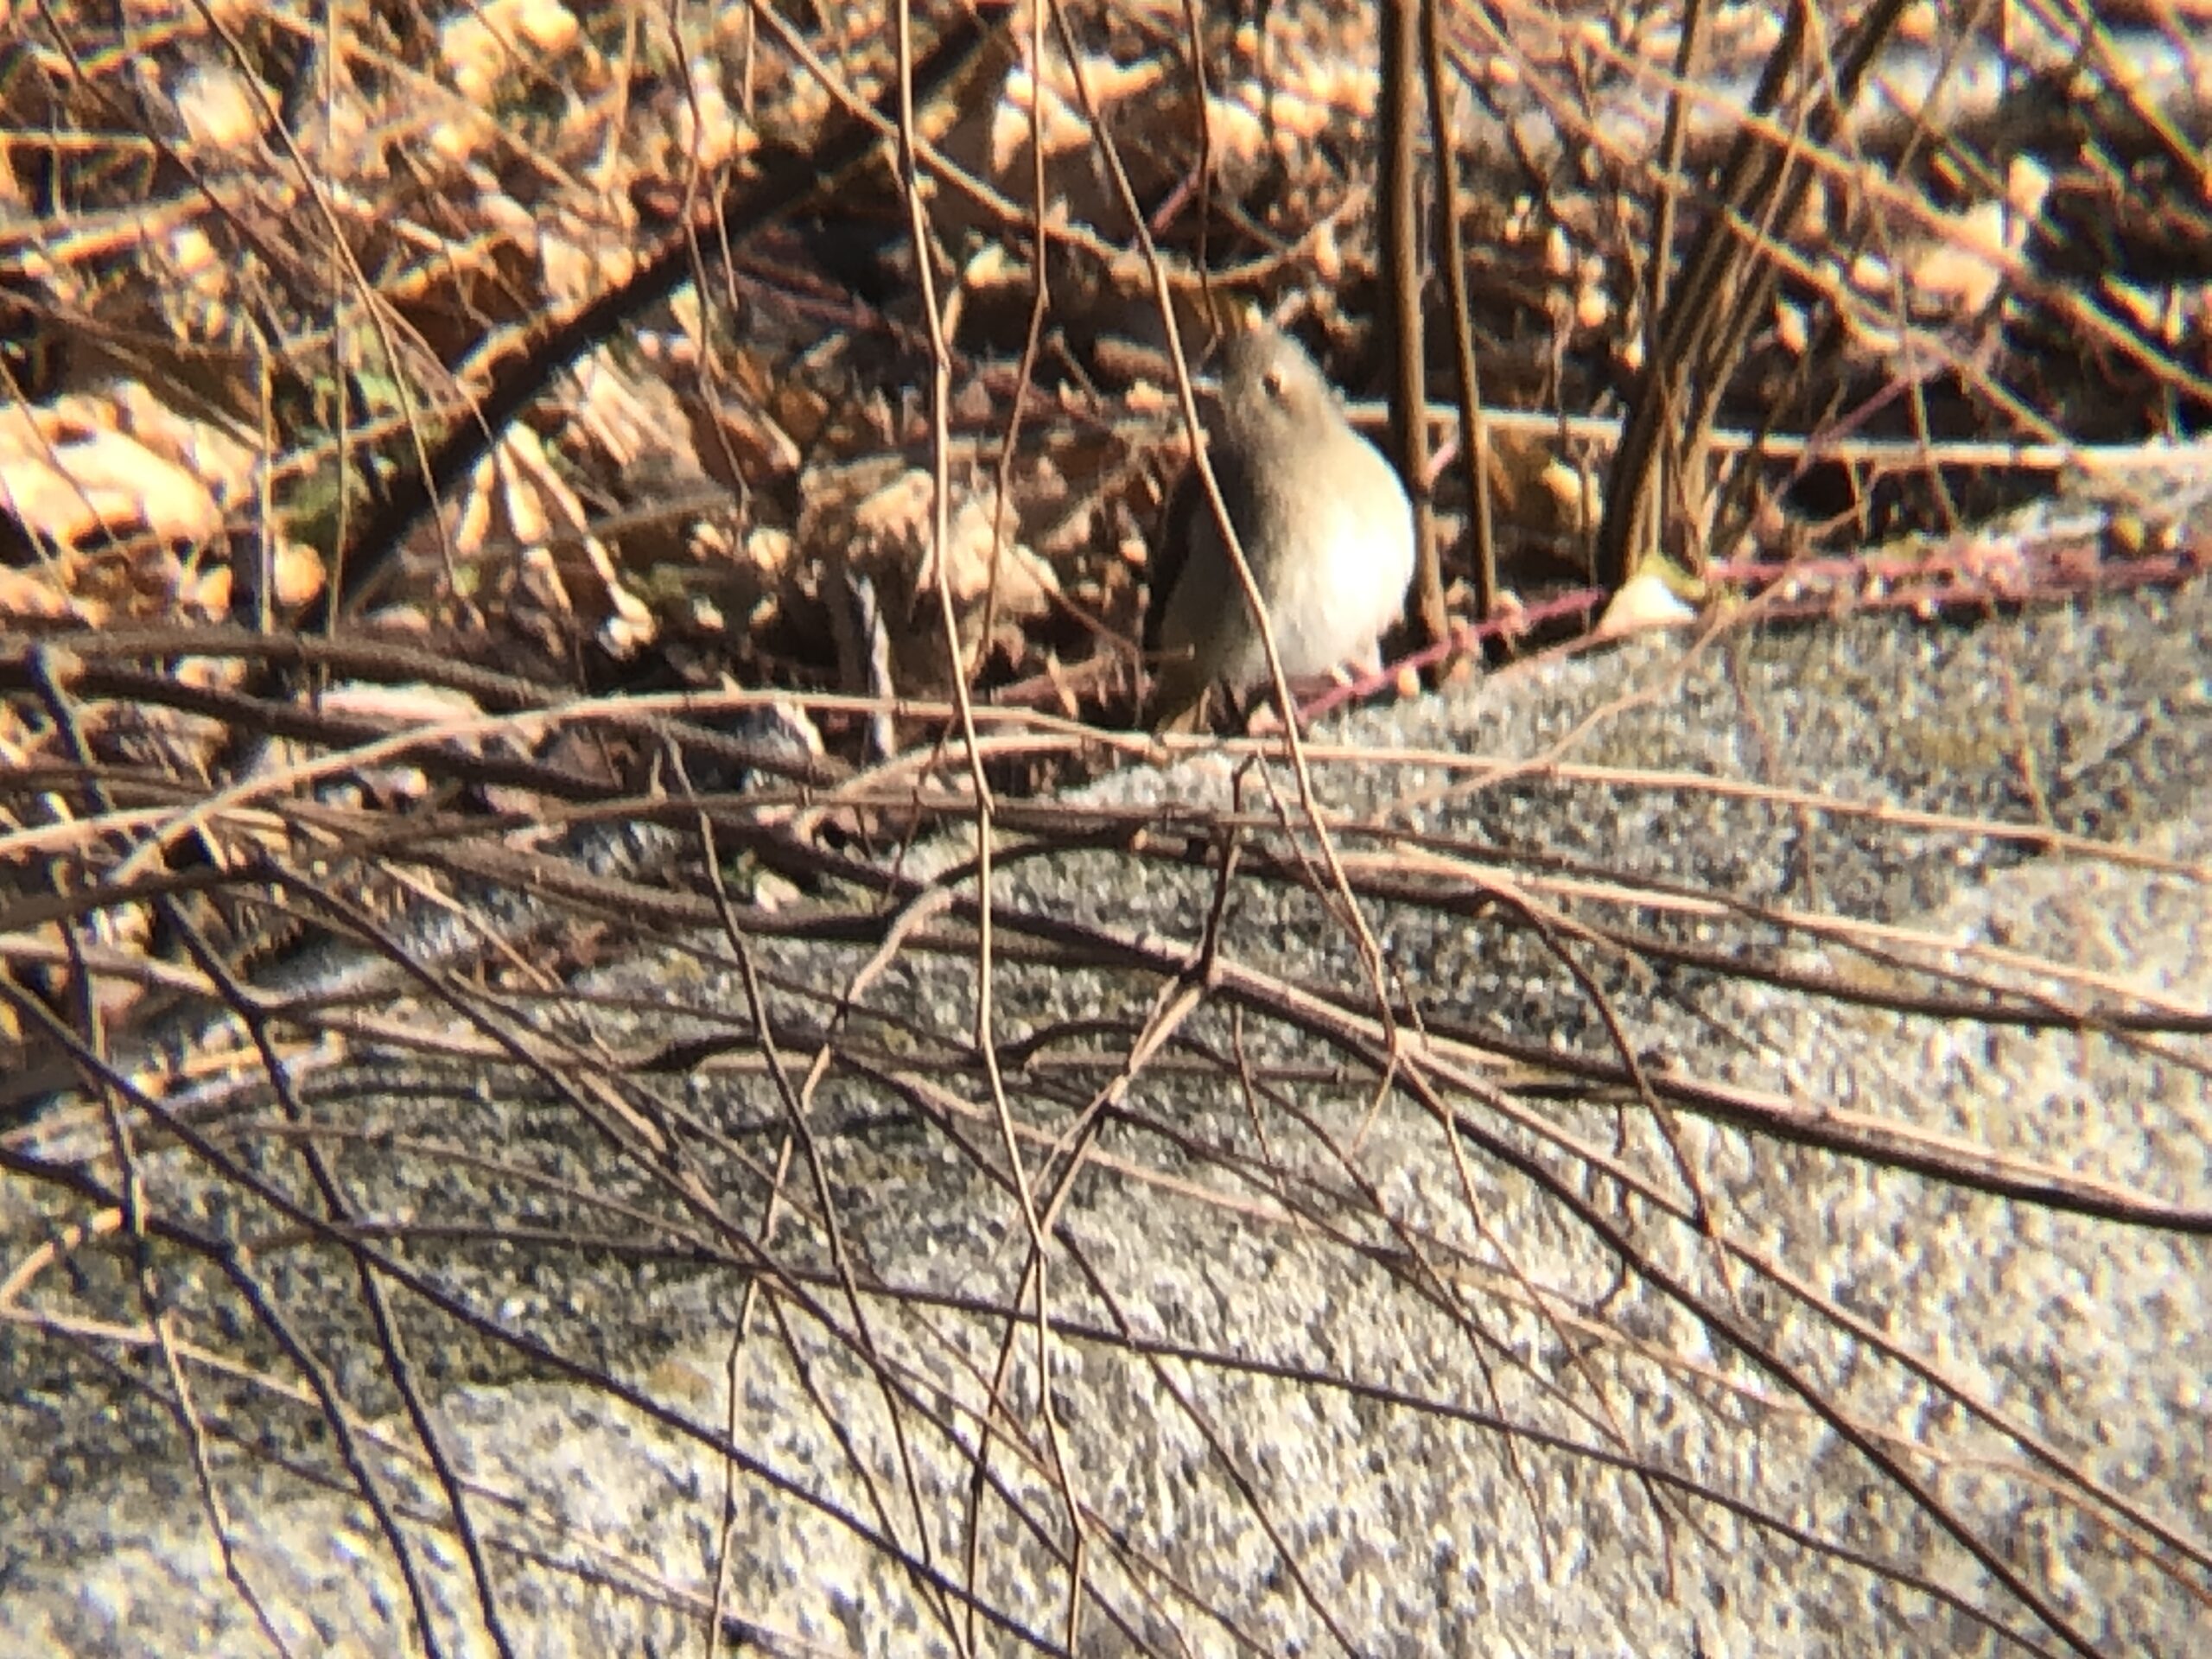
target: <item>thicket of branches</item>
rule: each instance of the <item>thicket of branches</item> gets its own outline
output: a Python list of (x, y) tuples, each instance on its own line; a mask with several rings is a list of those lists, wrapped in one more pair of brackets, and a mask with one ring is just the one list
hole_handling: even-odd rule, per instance
[[(1343, 802), (1329, 750), (1290, 745), (1268, 798), (1179, 813), (1057, 800), (1047, 787), (1160, 758), (1132, 725), (1147, 535), (1187, 443), (1189, 374), (1229, 303), (1271, 308), (1389, 420), (1389, 444), (1424, 491), (1433, 563), (1394, 644), (1408, 690), (1573, 636), (1637, 576), (1688, 606), (1776, 621), (1878, 606), (1972, 616), (2202, 569), (2190, 446), (2212, 401), (2203, 294), (2212, 270), (2197, 35), (2161, 7), (1385, 6), (563, 7), (553, 0), (324, 10), (214, 4), (16, 8), (0, 60), (0, 1128), (6, 1368), (19, 1387), (103, 1378), (218, 1461), (272, 1400), (326, 1423), (347, 1459), (375, 1414), (442, 1481), (443, 1511), (379, 1522), (477, 1538), (428, 1421), (443, 1379), (418, 1358), (431, 1332), (461, 1377), (560, 1375), (634, 1389), (621, 1365), (501, 1320), (480, 1246), (539, 1263), (661, 1252), (745, 1284), (747, 1333), (891, 1293), (837, 1238), (817, 1096), (828, 1077), (897, 1102), (1002, 1194), (1042, 1260), (1094, 1135), (1160, 1072), (1213, 1077), (1263, 1110), (1306, 1074), (1242, 1052), (1217, 1015), (1314, 1044), (1370, 1090), (1457, 1122), (1482, 1157), (1574, 1171), (1603, 1192), (1559, 1200), (1592, 1236), (1643, 1204), (1756, 1274), (1656, 1141), (1613, 1166), (1588, 1123), (1549, 1140), (1540, 1105), (1695, 1118), (2010, 1199), (2193, 1238), (2212, 1220), (2195, 1199), (2066, 1176), (2011, 1147), (1853, 1123), (1649, 1063), (1583, 957), (1778, 985), (1838, 1007), (2152, 1044), (2202, 1039), (2209, 1020), (2054, 959), (1961, 963), (1841, 909), (1749, 912), (1727, 892), (1664, 892), (1629, 853), (1441, 844)], [(601, 1156), (547, 1173), (487, 1151), (488, 1214), (386, 1211), (408, 1159), (447, 1157), (429, 1120), (348, 1124), (363, 1060), (538, 1090)], [(1502, 929), (1568, 985), (1588, 1024), (1569, 1049), (1497, 1020), (1460, 1030), (1395, 976), (1378, 916)], [(985, 899), (1010, 870), (1093, 859), (1211, 873), (1167, 938)], [(747, 1001), (612, 1054), (572, 976), (632, 954), (709, 962)], [(1439, 1307), (1460, 1282), (1359, 1182), (1294, 1192), (1149, 1121), (1176, 1154), (1379, 1255)], [(1094, 988), (1090, 1008), (1027, 1009), (1025, 1032), (869, 1007), (868, 988), (908, 953), (995, 981), (1036, 966)], [(1331, 987), (1275, 983), (1221, 949), (1222, 918), (1249, 892), (1301, 893), (1359, 969)], [(2212, 1601), (2212, 1549), (2020, 1435), (2010, 1452), (2197, 1602)], [(1999, 1586), (1975, 1606), (2031, 1648), (2077, 1633), (2044, 1585), (1880, 1446), (1868, 1452)], [(1889, 824), (1983, 850), (2152, 859), (2055, 818), (1957, 810)], [(734, 1065), (767, 1102), (760, 1143), (669, 1112), (661, 1082)], [(1014, 1346), (1052, 1322), (1028, 1274), (993, 1313)], [(1705, 793), (1622, 766), (1575, 779), (1547, 759), (1549, 784)], [(1781, 790), (1761, 810), (1848, 820), (1864, 804)], [(324, 1275), (300, 1306), (257, 1262), (289, 1255)], [(1706, 1287), (1698, 1317), (1752, 1351), (1753, 1324)], [(1365, 763), (1402, 778), (1470, 764), (1434, 750)], [(1799, 952), (1844, 940), (1865, 979), (1805, 968)], [(1881, 1348), (1837, 1303), (1812, 1300), (1823, 1328)], [(1068, 1139), (1033, 1139), (1030, 1109), (1071, 1115)], [(1706, 906), (1727, 924), (1719, 947), (1682, 920)]]

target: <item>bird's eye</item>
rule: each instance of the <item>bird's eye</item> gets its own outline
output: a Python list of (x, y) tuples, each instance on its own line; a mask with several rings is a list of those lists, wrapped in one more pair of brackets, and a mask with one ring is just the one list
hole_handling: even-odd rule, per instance
[(1271, 401), (1281, 403), (1285, 400), (1287, 390), (1287, 378), (1280, 368), (1269, 368), (1262, 376), (1262, 388)]

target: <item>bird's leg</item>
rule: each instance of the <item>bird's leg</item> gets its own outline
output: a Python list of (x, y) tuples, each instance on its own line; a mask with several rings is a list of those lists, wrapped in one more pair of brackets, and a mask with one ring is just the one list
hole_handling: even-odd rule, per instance
[[(1272, 735), (1281, 729), (1283, 721), (1273, 698), (1271, 683), (1264, 683), (1254, 688), (1242, 711), (1236, 728), (1249, 736), (1257, 738)], [(1301, 706), (1304, 700), (1300, 692), (1300, 681), (1294, 679), (1289, 683), (1294, 707)]]
[(1370, 644), (1363, 652), (1332, 666), (1328, 676), (1335, 684), (1344, 687), (1355, 687), (1372, 684), (1380, 679), (1385, 665), (1379, 640)]
[(1266, 737), (1280, 730), (1281, 723), (1278, 712), (1271, 702), (1261, 702), (1253, 706), (1241, 725), (1245, 735), (1255, 738)]

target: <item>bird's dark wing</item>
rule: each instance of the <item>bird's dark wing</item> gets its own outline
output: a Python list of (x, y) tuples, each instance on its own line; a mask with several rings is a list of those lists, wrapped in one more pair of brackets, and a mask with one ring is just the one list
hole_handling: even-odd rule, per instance
[[(1193, 541), (1192, 531), (1201, 515), (1211, 516), (1212, 508), (1194, 462), (1187, 466), (1171, 493), (1147, 557), (1147, 594), (1141, 645), (1147, 657), (1156, 656), (1160, 648), (1160, 635), (1172, 595), (1182, 577)], [(1230, 446), (1217, 441), (1210, 446), (1209, 456), (1225, 500), (1237, 502), (1244, 492), (1243, 477)], [(1240, 539), (1249, 533), (1241, 523), (1237, 524)]]
[(1187, 562), (1191, 541), (1190, 532), (1196, 511), (1205, 505), (1205, 496), (1195, 467), (1188, 465), (1172, 490), (1148, 556), (1147, 570), (1147, 593), (1141, 646), (1147, 658), (1155, 658), (1160, 648), (1160, 636), (1171, 596)]

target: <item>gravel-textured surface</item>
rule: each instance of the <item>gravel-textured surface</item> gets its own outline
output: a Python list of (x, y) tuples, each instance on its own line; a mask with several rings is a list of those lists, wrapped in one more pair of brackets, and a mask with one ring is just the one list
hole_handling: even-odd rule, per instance
[[(1016, 1651), (1067, 1639), (1071, 1493), (1084, 1515), (1084, 1652), (1621, 1655), (2202, 1651), (2212, 1600), (2212, 1093), (2207, 1037), (1999, 1025), (1878, 1005), (1994, 982), (2066, 1006), (2194, 1014), (2212, 1008), (2206, 589), (1957, 628), (1876, 618), (1538, 664), (1471, 692), (1327, 728), (1369, 758), (1317, 769), (1329, 801), (1405, 835), (1397, 871), (1427, 884), (1363, 912), (1433, 1046), (1407, 1033), (1407, 1081), (1433, 1088), (1462, 1132), (1315, 1032), (1373, 1015), (1346, 930), (1312, 892), (1246, 868), (1222, 927), (1223, 991), (1120, 1098), (1065, 1193), (1048, 1147), (1109, 1084), (1166, 982), (1136, 968), (1037, 968), (1009, 925), (993, 992), (1002, 1043), (1071, 1020), (1007, 1072), (1033, 1187), (1059, 1203), (1047, 1268), (1056, 1446), (1036, 1408), (1037, 1338), (1001, 1316), (1034, 1294), (985, 1079), (957, 1057), (975, 1026), (975, 969), (960, 954), (902, 953), (862, 986), (810, 1116), (846, 1259), (908, 1294), (859, 1297), (817, 1279), (753, 1310), (732, 1406), (729, 1370), (779, 1096), (742, 1054), (679, 1081), (633, 1077), (683, 1151), (658, 1163), (616, 1155), (577, 1101), (497, 1066), (364, 1062), (319, 1086), (319, 1121), (378, 1134), (334, 1151), (358, 1214), (412, 1224), (407, 1264), (542, 1351), (531, 1357), (460, 1330), (395, 1285), (410, 1361), (469, 1491), (505, 1635), (520, 1653), (703, 1651), (719, 1555), (725, 1630), (763, 1653)], [(423, 1643), (397, 1560), (316, 1415), (184, 1357), (198, 1408), (259, 1452), (211, 1446), (234, 1580), (172, 1416), (125, 1250), (86, 1249), (35, 1281), (21, 1306), (99, 1325), (0, 1325), (1, 1652), (232, 1653), (290, 1649), (386, 1654)], [(149, 1204), (197, 1227), (251, 1236), (247, 1269), (391, 1445), (411, 1446), (348, 1267), (175, 1153), (148, 1157)], [(1623, 1096), (1554, 1088), (1449, 1039), (1607, 1066), (1616, 1056), (1597, 990), (1649, 1077), (1725, 1085), (1796, 1112), (1809, 1131), (1976, 1156), (2004, 1177), (2193, 1217), (2196, 1232), (2056, 1209)], [(1113, 849), (1018, 858), (1012, 836), (996, 896), (1007, 917), (1088, 922), (1134, 943), (1193, 947), (1212, 873)], [(707, 944), (595, 976), (591, 1027), (616, 1052), (744, 1024), (742, 988)], [(447, 1651), (494, 1648), (444, 1491), (365, 1441)], [(300, 1377), (207, 1265), (161, 1258), (176, 1341)], [(772, 1004), (795, 1026), (874, 948), (760, 940)], [(1229, 767), (1206, 758), (1172, 772), (1133, 767), (1091, 792), (1101, 805), (1224, 798)], [(7, 1268), (82, 1209), (12, 1175), (0, 1179)], [(2107, 842), (2131, 857), (1968, 832), (1904, 813), (1972, 816)], [(442, 1238), (433, 1223), (588, 1230), (604, 1248)], [(307, 1190), (281, 1140), (244, 1124), (225, 1141), (270, 1180)], [(830, 1262), (822, 1231), (786, 1216), (772, 1252), (791, 1272)], [(993, 1377), (1003, 1395), (982, 1492), (973, 1452)], [(631, 1398), (558, 1375), (561, 1359), (607, 1370)], [(899, 1380), (880, 1384), (855, 1360), (855, 1323)], [(1344, 836), (1353, 874), (1372, 873), (1377, 842)], [(802, 1156), (788, 1191), (811, 1214), (817, 1192)], [(1333, 987), (1326, 1018), (1284, 1017)], [(1812, 994), (1822, 976), (1877, 1003)]]

